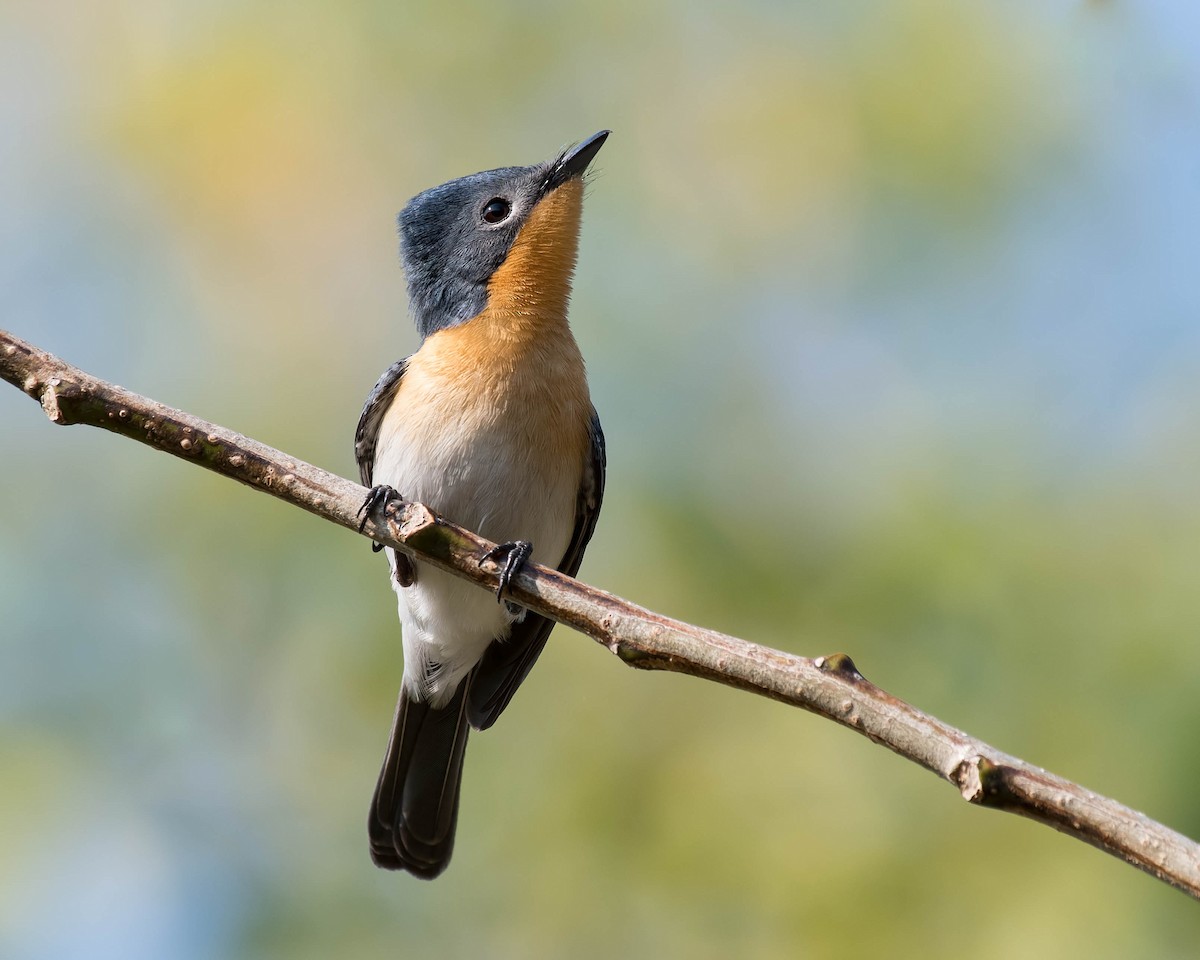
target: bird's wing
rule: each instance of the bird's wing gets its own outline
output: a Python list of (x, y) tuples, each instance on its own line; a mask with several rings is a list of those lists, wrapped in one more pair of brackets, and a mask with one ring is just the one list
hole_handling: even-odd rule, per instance
[[(523, 620), (514, 625), (509, 638), (491, 643), (475, 671), (468, 697), (467, 711), (470, 724), (477, 729), (485, 729), (491, 726), (505, 708), (539, 656), (554, 625), (553, 621), (528, 611)], [(578, 493), (574, 531), (566, 553), (556, 568), (572, 577), (577, 573), (586, 547), (593, 534), (603, 498), (606, 467), (605, 441), (598, 417), (593, 410), (589, 426), (590, 455)]]
[(409, 357), (394, 362), (383, 374), (366, 400), (355, 434), (355, 455), (359, 468), (362, 485), (372, 487), (372, 476), (378, 432), (383, 417), (392, 403), (406, 369)]

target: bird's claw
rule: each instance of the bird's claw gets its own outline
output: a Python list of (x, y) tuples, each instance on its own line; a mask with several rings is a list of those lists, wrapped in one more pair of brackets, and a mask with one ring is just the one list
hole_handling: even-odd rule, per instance
[(499, 574), (496, 592), (497, 601), (502, 602), (509, 591), (512, 579), (532, 555), (533, 545), (527, 541), (518, 540), (498, 544), (480, 558), (480, 565), (489, 560), (499, 562), (501, 557), (504, 557), (503, 566)]
[[(390, 485), (382, 484), (371, 488), (357, 512), (357, 516), (361, 518), (358, 529), (362, 533), (370, 516), (378, 510), (383, 509), (390, 503), (396, 500), (403, 500), (402, 496)], [(373, 543), (372, 548), (373, 552), (377, 552), (383, 549), (383, 544)]]

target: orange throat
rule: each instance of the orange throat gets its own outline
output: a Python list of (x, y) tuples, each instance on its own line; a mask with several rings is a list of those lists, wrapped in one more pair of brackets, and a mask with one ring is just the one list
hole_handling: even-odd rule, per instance
[[(411, 361), (405, 382), (413, 385), (429, 377), (444, 401), (459, 412), (475, 405), (491, 410), (519, 410), (524, 420), (539, 410), (568, 425), (586, 424), (591, 416), (584, 363), (567, 321), (567, 309), (577, 251), (582, 201), (582, 183), (576, 179), (563, 184), (537, 204), (520, 230), (507, 257), (489, 281), (487, 306), (471, 320), (431, 334)], [(582, 457), (586, 436), (572, 429), (572, 455)], [(535, 431), (543, 437), (556, 432), (549, 427)]]
[(518, 233), (504, 263), (496, 270), (488, 284), (488, 305), (478, 319), (487, 318), (508, 328), (516, 336), (526, 327), (531, 332), (545, 332), (547, 327), (566, 326), (567, 309), (577, 254), (582, 208), (583, 183), (578, 177), (563, 184), (539, 201)]

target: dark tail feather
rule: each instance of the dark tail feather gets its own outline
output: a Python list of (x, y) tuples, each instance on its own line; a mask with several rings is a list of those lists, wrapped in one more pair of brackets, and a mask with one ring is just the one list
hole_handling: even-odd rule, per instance
[(439, 710), (412, 699), (405, 689), (401, 690), (389, 742), (371, 808), (368, 825), (372, 860), (381, 868), (400, 869), (430, 880), (445, 870), (452, 853), (465, 748), (469, 729), (465, 709), (470, 678), (462, 682), (451, 701)]

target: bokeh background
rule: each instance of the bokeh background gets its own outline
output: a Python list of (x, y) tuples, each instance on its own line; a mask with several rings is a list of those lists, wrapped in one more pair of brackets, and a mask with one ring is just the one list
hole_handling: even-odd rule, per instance
[[(609, 439), (609, 497), (582, 576), (657, 610), (804, 655), (849, 651), (870, 678), (953, 724), (1200, 836), (1200, 8), (1188, 0), (907, 0), (643, 4), (296, 2), (6, 0), (0, 7), (0, 325), (98, 374), (352, 477), (351, 437), (362, 400), (383, 367), (415, 347), (395, 248), (394, 213), (418, 190), (481, 168), (535, 161), (604, 126), (614, 129), (590, 188), (573, 316)], [(0, 956), (19, 958), (533, 957), (1196, 956), (1200, 907), (1093, 849), (1021, 820), (969, 808), (936, 779), (829, 722), (696, 680), (632, 672), (586, 639), (561, 628), (501, 724), (471, 741), (455, 863), (432, 885), (372, 868), (364, 824), (402, 664), (386, 569), (360, 538), (99, 430), (53, 428), (27, 397), (0, 388)]]

